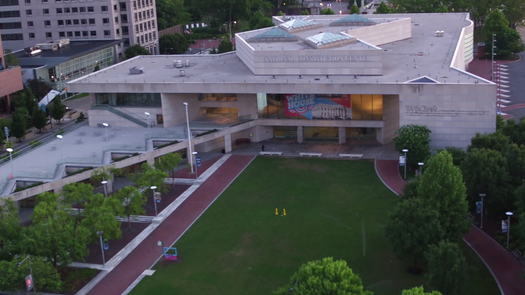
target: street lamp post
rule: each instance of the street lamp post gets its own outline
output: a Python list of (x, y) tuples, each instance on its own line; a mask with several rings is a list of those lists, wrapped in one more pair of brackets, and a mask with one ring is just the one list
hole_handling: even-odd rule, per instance
[[(188, 104), (187, 102), (183, 102), (183, 104), (185, 107), (186, 121), (187, 129), (188, 145), (188, 149), (190, 157), (192, 156), (193, 155), (192, 150), (191, 133), (190, 130), (189, 121)], [(193, 160), (190, 158), (189, 161), (191, 173), (194, 173)]]
[(407, 167), (408, 163), (407, 154), (409, 150), (405, 148), (406, 149), (402, 149), (402, 151), (404, 154), (405, 159), (404, 172), (404, 178), (406, 181), (407, 177)]
[(198, 152), (194, 151), (196, 152), (192, 152), (192, 161), (195, 161), (195, 179), (199, 178), (198, 177), (198, 169), (196, 161), (196, 159)]
[(160, 247), (161, 251), (161, 255), (164, 255), (163, 246), (163, 242), (159, 240), (158, 242), (157, 240), (157, 246)]
[(104, 141), (107, 141), (108, 139), (107, 133), (107, 129), (108, 129), (110, 125), (108, 123), (104, 122), (105, 123), (102, 123), (103, 128), (104, 126)]
[(418, 168), (419, 166), (418, 171), (418, 175), (422, 175), (423, 170), (424, 162), (418, 162)]
[(12, 154), (14, 150), (12, 149), (14, 148), (6, 148), (6, 150), (9, 154), (10, 167), (10, 171), (9, 178), (12, 179), (14, 177), (13, 172), (14, 174), (13, 169)]
[(157, 186), (151, 186), (150, 189), (152, 190), (153, 196), (153, 200), (154, 206), (155, 216), (159, 215), (158, 214), (157, 208), (157, 204), (155, 195), (155, 191), (157, 188)]
[(103, 239), (102, 234), (103, 236), (103, 231), (97, 231), (97, 235), (99, 236), (101, 252), (102, 256), (102, 261), (104, 266), (105, 264), (105, 256), (103, 244)]
[(148, 112), (144, 112), (144, 115), (145, 113), (148, 128), (151, 127), (150, 118), (151, 114)]
[(108, 182), (107, 180), (103, 180), (102, 182), (101, 180), (101, 185), (102, 183), (104, 191), (104, 195), (107, 199), (108, 195), (107, 186)]
[(508, 210), (505, 214), (507, 215), (507, 249), (509, 249), (510, 235), (511, 226), (510, 221), (511, 216), (513, 216), (513, 212), (509, 211)]
[[(57, 138), (61, 143), (63, 139), (63, 135), (59, 134), (55, 136), (57, 137), (55, 138)], [(61, 154), (59, 151), (60, 162), (62, 162), (63, 158), (62, 152)], [(62, 143), (58, 144), (61, 145), (62, 145)]]
[[(37, 292), (36, 289), (34, 282), (34, 280), (32, 270), (32, 265), (31, 256), (27, 255), (23, 260), (18, 263), (17, 264), (18, 268), (20, 266), (27, 260), (29, 261), (30, 279), (31, 280), (30, 285), (31, 283), (31, 289), (27, 288), (29, 289), (27, 291), (31, 290), (35, 293)], [(27, 281), (26, 282), (26, 287), (28, 287)], [(26, 279), (27, 280), (27, 276)]]
[(480, 199), (481, 199), (480, 208), (480, 228), (483, 229), (484, 219), (484, 199), (486, 195), (485, 193), (479, 193)]

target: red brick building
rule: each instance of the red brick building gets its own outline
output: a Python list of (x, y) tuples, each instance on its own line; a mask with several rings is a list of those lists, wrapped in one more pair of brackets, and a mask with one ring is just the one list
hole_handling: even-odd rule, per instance
[(9, 111), (10, 107), (10, 95), (13, 93), (23, 89), (21, 69), (19, 66), (13, 67), (8, 67), (5, 60), (3, 46), (0, 38), (0, 111), (5, 112)]

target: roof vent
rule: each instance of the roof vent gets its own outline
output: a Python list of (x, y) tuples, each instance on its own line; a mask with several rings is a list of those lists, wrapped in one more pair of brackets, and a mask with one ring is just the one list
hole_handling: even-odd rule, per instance
[(185, 67), (190, 67), (190, 60), (185, 60)]
[(182, 77), (186, 76), (185, 71), (186, 70), (181, 70), (183, 69), (179, 70), (179, 76)]
[(144, 73), (144, 69), (140, 67), (140, 68), (135, 66), (129, 69), (129, 74), (136, 75)]
[(174, 67), (177, 68), (183, 68), (183, 61), (181, 60), (175, 60), (174, 63)]
[(443, 37), (444, 35), (444, 31), (440, 30), (436, 30), (438, 31), (435, 31), (434, 35), (437, 37)]

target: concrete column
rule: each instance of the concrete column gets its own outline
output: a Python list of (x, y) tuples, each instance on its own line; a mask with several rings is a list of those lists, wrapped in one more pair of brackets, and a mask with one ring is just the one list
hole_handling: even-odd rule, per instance
[(224, 147), (225, 153), (230, 153), (232, 150), (232, 142), (231, 133), (229, 133), (224, 136)]
[(297, 142), (299, 143), (303, 143), (303, 141), (304, 133), (303, 135), (304, 127), (302, 126), (298, 126), (297, 129)]
[(344, 127), (339, 127), (338, 130), (338, 136), (339, 144), (345, 144), (346, 142), (346, 128)]
[(148, 157), (147, 159), (147, 163), (152, 166), (154, 166), (155, 162), (155, 158), (153, 157)]
[(376, 139), (379, 143), (384, 144), (383, 128), (377, 128), (376, 131)]

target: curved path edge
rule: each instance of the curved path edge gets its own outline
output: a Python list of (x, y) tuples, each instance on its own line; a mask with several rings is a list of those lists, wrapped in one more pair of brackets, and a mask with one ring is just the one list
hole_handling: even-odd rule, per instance
[[(490, 236), (480, 229), (473, 225), (465, 235), (463, 240), (478, 256), (488, 269), (495, 281), (502, 295), (525, 295), (525, 278), (523, 277), (524, 267), (515, 257)], [(375, 159), (374, 164), (377, 176), (390, 191), (399, 196), (402, 192), (403, 188), (406, 183), (400, 176), (397, 161), (393, 160), (381, 160)]]

